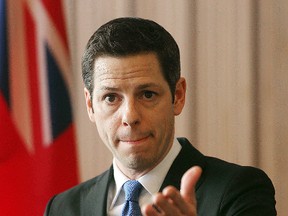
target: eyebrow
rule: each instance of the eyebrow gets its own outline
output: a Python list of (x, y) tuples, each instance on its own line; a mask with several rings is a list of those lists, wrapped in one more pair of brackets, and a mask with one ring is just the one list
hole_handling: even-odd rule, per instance
[[(140, 90), (149, 88), (153, 87), (157, 88), (161, 88), (160, 86), (156, 84), (151, 82), (152, 83), (147, 83), (138, 85), (136, 88), (136, 89)], [(101, 86), (99, 90), (102, 91), (119, 91), (120, 88), (116, 87), (105, 86)]]
[(148, 88), (152, 87), (161, 88), (160, 86), (154, 83), (144, 83), (146, 84), (142, 84), (138, 86), (137, 85), (137, 89), (139, 89), (139, 90)]
[(120, 89), (115, 87), (101, 86), (99, 90), (102, 91), (116, 91)]

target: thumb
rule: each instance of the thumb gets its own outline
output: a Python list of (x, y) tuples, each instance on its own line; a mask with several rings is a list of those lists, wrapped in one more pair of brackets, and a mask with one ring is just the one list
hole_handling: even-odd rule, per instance
[(191, 203), (192, 201), (195, 205), (196, 204), (195, 189), (196, 184), (200, 177), (201, 176), (202, 170), (199, 166), (195, 166), (186, 171), (181, 180), (181, 187), (180, 191), (181, 195), (186, 201)]

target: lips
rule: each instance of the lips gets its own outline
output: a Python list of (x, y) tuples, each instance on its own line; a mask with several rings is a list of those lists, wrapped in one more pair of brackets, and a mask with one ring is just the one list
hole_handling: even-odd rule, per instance
[(135, 137), (124, 137), (118, 140), (121, 142), (129, 143), (133, 143), (137, 144), (135, 143), (140, 143), (147, 140), (150, 136), (151, 135), (145, 135), (147, 136)]

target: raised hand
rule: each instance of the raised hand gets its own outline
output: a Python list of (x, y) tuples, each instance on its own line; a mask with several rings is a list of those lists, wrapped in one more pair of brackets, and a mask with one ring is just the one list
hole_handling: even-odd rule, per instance
[(197, 206), (195, 192), (195, 188), (196, 184), (200, 177), (202, 172), (202, 168), (196, 166), (189, 169), (183, 176), (181, 180), (181, 188), (179, 192), (176, 188), (172, 186), (168, 186), (160, 193), (153, 195), (153, 204), (149, 204), (142, 207), (142, 214), (146, 216), (168, 215), (175, 216), (179, 215), (196, 216), (197, 214)]

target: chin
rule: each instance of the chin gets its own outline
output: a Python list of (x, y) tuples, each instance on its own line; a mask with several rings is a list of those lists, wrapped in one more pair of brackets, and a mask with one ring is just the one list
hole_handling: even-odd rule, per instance
[(152, 168), (150, 167), (155, 167), (156, 161), (151, 158), (146, 158), (142, 156), (142, 157), (138, 155), (139, 156), (135, 156), (131, 157), (127, 160), (127, 164), (130, 169), (138, 170), (140, 171), (149, 170)]

